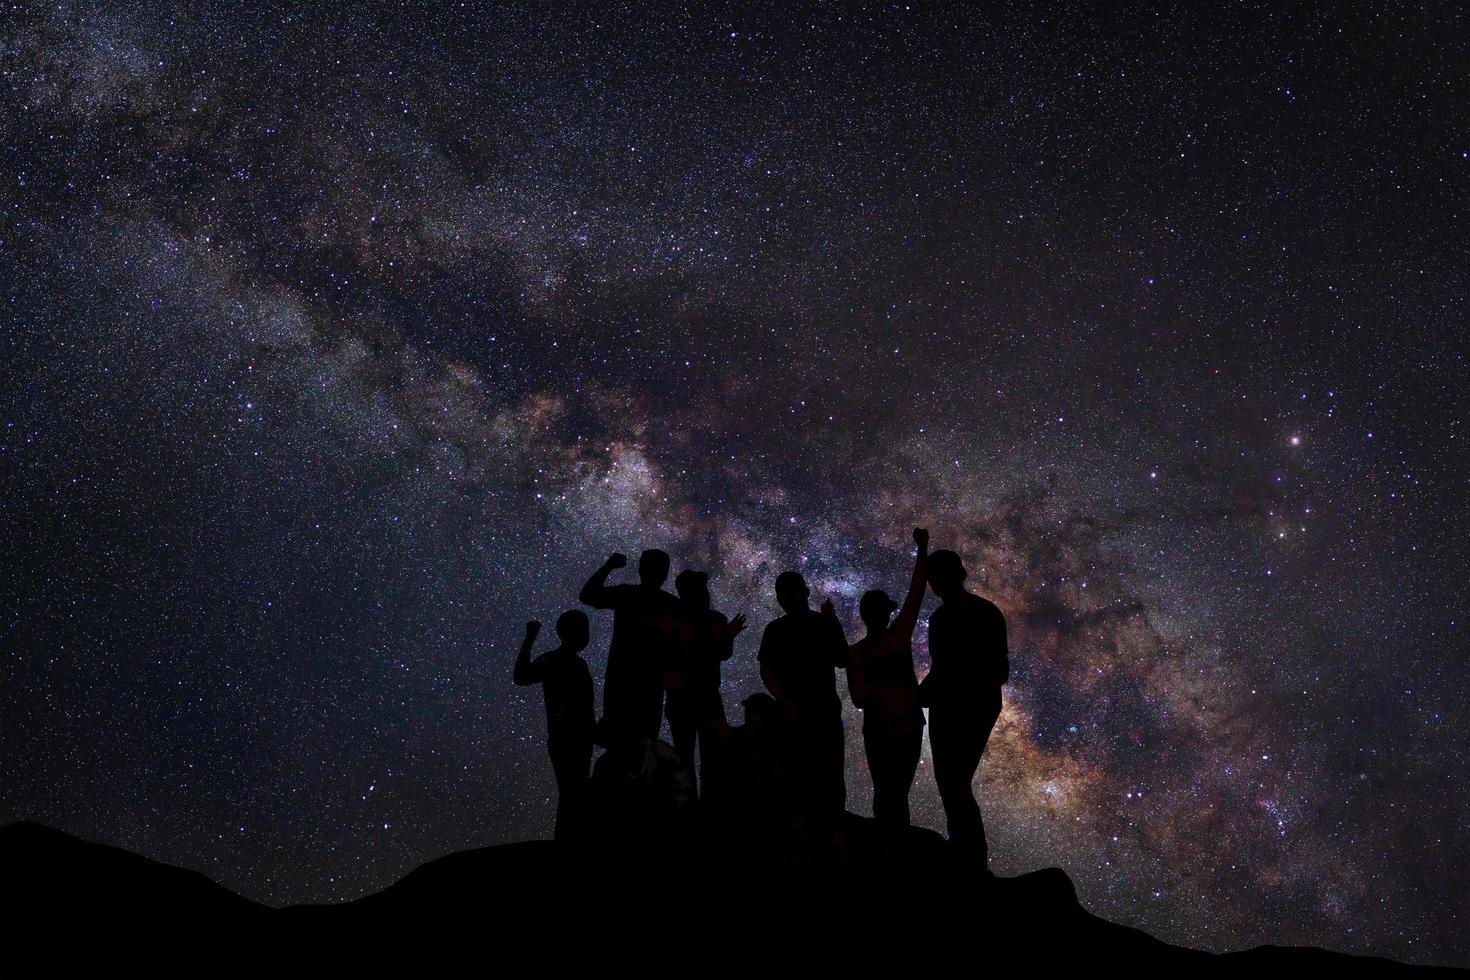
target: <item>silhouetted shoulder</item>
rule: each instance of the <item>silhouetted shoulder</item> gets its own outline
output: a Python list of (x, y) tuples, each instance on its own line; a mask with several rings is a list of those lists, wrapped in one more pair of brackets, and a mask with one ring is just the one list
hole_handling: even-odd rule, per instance
[(990, 601), (982, 596), (967, 591), (956, 603), (944, 603), (941, 609), (954, 605), (958, 606), (966, 612), (972, 615), (979, 614), (986, 614), (990, 612), (999, 613), (999, 609)]
[(989, 600), (981, 596), (971, 594), (972, 603), (976, 615), (986, 619), (1004, 621), (1004, 616), (1000, 609)]
[(1004, 616), (1000, 609), (987, 598), (967, 592), (961, 597), (949, 600), (940, 605), (931, 615), (929, 621), (932, 629), (935, 624), (946, 625), (963, 621), (983, 623), (997, 621), (1004, 622)]

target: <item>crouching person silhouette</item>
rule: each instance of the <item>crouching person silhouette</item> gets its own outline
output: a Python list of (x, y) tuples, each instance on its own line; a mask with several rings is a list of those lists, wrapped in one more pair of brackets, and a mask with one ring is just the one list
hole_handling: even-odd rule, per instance
[(744, 724), (729, 728), (725, 736), (723, 765), (726, 784), (718, 802), (725, 804), (723, 815), (732, 831), (738, 834), (749, 834), (760, 840), (784, 830), (782, 822), (793, 788), (790, 782), (783, 736), (781, 708), (772, 696), (764, 692), (750, 694), (741, 702), (744, 712)]
[(1001, 690), (1009, 675), (1006, 626), (1003, 614), (993, 603), (964, 589), (967, 573), (957, 553), (942, 549), (928, 556), (926, 572), (929, 584), (942, 603), (929, 619), (930, 672), (920, 686), (921, 702), (929, 707), (929, 729), (935, 779), (946, 817), (950, 841), (972, 858), (988, 874), (988, 850), (980, 808), (971, 785), (988, 739), (1001, 710)]
[(593, 742), (593, 684), (588, 666), (580, 654), (589, 643), (589, 624), (587, 616), (576, 609), (562, 613), (555, 624), (560, 646), (533, 659), (529, 656), (541, 626), (536, 620), (527, 623), (525, 637), (515, 663), (513, 678), (517, 685), (526, 686), (538, 683), (542, 684), (547, 714), (548, 748), (557, 785), (558, 799), (554, 834), (557, 841), (581, 838), (585, 829), (587, 795)]
[(593, 768), (589, 796), (592, 831), (598, 843), (615, 859), (624, 858), (648, 849), (677, 851), (690, 827), (695, 795), (694, 781), (675, 749), (664, 741), (633, 735), (615, 739)]

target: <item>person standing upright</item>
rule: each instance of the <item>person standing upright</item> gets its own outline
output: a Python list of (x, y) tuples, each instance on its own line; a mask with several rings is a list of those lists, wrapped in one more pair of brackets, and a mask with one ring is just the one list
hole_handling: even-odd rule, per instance
[(785, 614), (765, 627), (758, 656), (763, 681), (786, 715), (793, 781), (798, 790), (798, 815), (811, 823), (833, 823), (840, 817), (845, 806), (844, 737), (840, 703), (836, 687), (835, 670), (847, 664), (847, 645), (843, 630), (829, 603), (824, 603), (821, 613), (810, 608), (808, 587), (799, 572), (783, 571), (776, 579), (776, 597)]
[(525, 636), (514, 665), (513, 680), (519, 687), (542, 683), (547, 716), (548, 749), (558, 790), (555, 830), (555, 839), (562, 840), (579, 838), (585, 829), (586, 800), (593, 743), (593, 690), (590, 670), (580, 654), (588, 645), (589, 625), (586, 615), (579, 610), (570, 610), (559, 616), (556, 625), (560, 646), (531, 660), (530, 653), (541, 626), (537, 621), (527, 622)]
[(911, 582), (903, 605), (891, 626), (889, 621), (897, 604), (882, 590), (870, 590), (860, 598), (859, 613), (869, 632), (849, 648), (848, 680), (853, 703), (863, 711), (864, 748), (874, 788), (873, 811), (876, 821), (887, 827), (907, 827), (911, 821), (908, 799), (921, 754), (924, 719), (913, 662), (912, 639), (924, 593), (928, 537), (926, 529), (914, 528), (913, 535), (917, 550)]
[(926, 574), (932, 590), (943, 602), (929, 619), (929, 647), (932, 668), (920, 686), (921, 702), (929, 707), (929, 733), (936, 783), (946, 815), (950, 841), (970, 854), (988, 874), (988, 848), (980, 809), (972, 785), (982, 754), (1001, 710), (1001, 688), (1010, 678), (1005, 616), (993, 603), (964, 589), (967, 572), (957, 553), (941, 549), (928, 556)]
[(666, 694), (665, 709), (673, 745), (692, 776), (696, 774), (695, 756), (696, 744), (700, 755), (698, 784), (700, 778), (705, 780), (707, 791), (710, 773), (718, 768), (719, 728), (726, 720), (720, 689), (720, 665), (733, 655), (735, 639), (745, 627), (745, 616), (738, 615), (731, 619), (712, 607), (707, 573), (687, 569), (676, 575), (675, 588), (680, 600), (680, 609), (676, 658), (663, 672), (663, 684)]
[(609, 573), (628, 564), (625, 556), (615, 552), (593, 573), (580, 592), (580, 601), (587, 606), (614, 611), (613, 631), (607, 660), (603, 694), (603, 714), (598, 726), (598, 742), (610, 746), (624, 737), (658, 739), (662, 722), (663, 693), (660, 673), (671, 658), (677, 625), (678, 599), (661, 588), (669, 573), (669, 555), (659, 549), (644, 550), (638, 563), (639, 584), (606, 585)]

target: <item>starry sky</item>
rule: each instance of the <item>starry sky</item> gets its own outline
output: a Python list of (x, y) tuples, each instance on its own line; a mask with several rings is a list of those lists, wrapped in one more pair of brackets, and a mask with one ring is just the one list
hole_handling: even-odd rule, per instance
[[(999, 874), (1062, 865), (1092, 912), (1204, 949), (1296, 942), (1428, 962), (1470, 964), (1467, 640), (1470, 536), (1466, 295), (1470, 271), (1470, 22), (1452, 5), (962, 5), (480, 5), (74, 4), (62, 1), (0, 12), (0, 711), (0, 820), (36, 819), (194, 869), (269, 904), (351, 900), (446, 852), (549, 834), (554, 808), (539, 692), (509, 682), (524, 620), (552, 621), (609, 551), (664, 546), (680, 567), (709, 569), (716, 607), (752, 618), (723, 679), (730, 703), (759, 686), (754, 654), (778, 570), (800, 569), (857, 638), (861, 591), (906, 586), (914, 524), (960, 554), (1011, 624), (1012, 684), (977, 783)], [(848, 706), (849, 806), (867, 813), (871, 790)], [(913, 795), (916, 823), (943, 829), (926, 752)], [(599, 685), (610, 621), (596, 613), (589, 659)]]

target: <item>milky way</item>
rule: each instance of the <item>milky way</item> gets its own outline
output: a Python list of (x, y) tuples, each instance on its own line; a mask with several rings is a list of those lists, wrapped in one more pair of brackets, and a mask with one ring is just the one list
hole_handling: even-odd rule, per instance
[[(775, 572), (799, 568), (857, 638), (860, 592), (904, 587), (914, 524), (958, 551), (1011, 624), (1013, 683), (977, 784), (1000, 874), (1060, 864), (1094, 912), (1206, 949), (1300, 942), (1429, 962), (1468, 963), (1467, 686), (1467, 217), (1470, 213), (1470, 24), (1452, 7), (969, 9), (928, 7), (483, 9), (48, 4), (0, 16), (0, 275), (3, 666), (0, 820), (35, 819), (195, 869), (266, 903), (349, 900), (449, 851), (549, 834), (553, 793), (539, 700), (509, 684), (522, 622), (553, 620), (608, 551), (664, 546), (681, 566), (709, 569), (717, 607), (767, 621)], [(753, 628), (724, 678), (727, 702), (756, 688)], [(849, 706), (849, 805), (867, 813), (870, 788)], [(920, 768), (915, 821), (943, 829), (933, 778)], [(600, 679), (609, 622), (595, 613), (591, 665)]]

